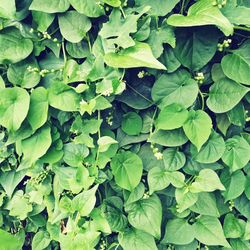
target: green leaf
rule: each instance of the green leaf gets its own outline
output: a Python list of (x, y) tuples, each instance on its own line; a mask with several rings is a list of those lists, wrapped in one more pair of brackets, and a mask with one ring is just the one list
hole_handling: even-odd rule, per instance
[(80, 103), (80, 97), (72, 88), (65, 84), (61, 82), (54, 82), (50, 88), (49, 89), (49, 97), (48, 95), (50, 107), (51, 106), (64, 111), (76, 111), (79, 109)]
[(217, 46), (219, 37), (219, 33), (213, 28), (209, 27), (205, 29), (198, 29), (197, 31), (193, 31), (182, 29), (178, 32), (177, 30), (177, 45), (174, 50), (175, 55), (182, 65), (194, 71), (198, 71), (208, 63), (213, 57), (217, 50)]
[(224, 56), (221, 62), (221, 64), (224, 74), (231, 79), (237, 82), (244, 83), (242, 84), (250, 85), (250, 59), (248, 55), (248, 52), (250, 48), (250, 42), (246, 41), (239, 49), (235, 50), (233, 50), (233, 54), (231, 54)]
[(71, 143), (68, 143), (64, 145), (64, 155), (63, 160), (69, 165), (73, 167), (82, 166), (83, 162), (84, 162), (84, 158), (88, 156), (89, 152), (88, 148), (84, 145)]
[(15, 131), (19, 129), (22, 123), (26, 117), (28, 113), (30, 103), (30, 99), (29, 95), (27, 91), (21, 88), (17, 87), (12, 87), (14, 88), (9, 88), (1, 89), (0, 92), (0, 124), (5, 127), (9, 130), (11, 131)]
[(29, 8), (31, 10), (39, 11), (47, 13), (51, 13), (64, 12), (68, 9), (70, 5), (68, 1), (69, 0), (55, 0), (51, 2), (50, 0), (33, 0), (32, 3)]
[(180, 189), (179, 188), (175, 190), (175, 196), (177, 204), (176, 208), (178, 213), (181, 213), (196, 203), (198, 199), (198, 195), (197, 193), (193, 193), (189, 192), (189, 189), (185, 187), (184, 187)]
[(11, 171), (1, 173), (0, 178), (0, 183), (3, 188), (8, 196), (11, 197), (14, 191), (17, 186), (22, 180), (24, 177), (26, 173), (26, 171), (22, 171), (16, 172), (15, 170), (11, 170)]
[(219, 177), (217, 176), (216, 172), (210, 169), (202, 169), (199, 173), (195, 180), (190, 187), (190, 191), (194, 193), (205, 192), (212, 192), (217, 189), (220, 190), (225, 190), (225, 188), (220, 181)]
[(103, 152), (107, 151), (110, 147), (111, 145), (119, 143), (111, 137), (109, 136), (103, 136), (99, 138), (97, 142), (99, 146), (99, 152)]
[(225, 150), (225, 143), (223, 139), (219, 134), (212, 130), (212, 132), (209, 137), (208, 141), (202, 146), (199, 152), (197, 150), (194, 146), (191, 145), (190, 152), (191, 150), (192, 158), (198, 162), (203, 163), (212, 163), (218, 161), (222, 156)]
[(231, 172), (233, 172), (244, 167), (249, 161), (250, 159), (250, 153), (249, 155), (250, 150), (250, 146), (248, 142), (242, 137), (236, 135), (226, 141), (226, 149), (222, 157), (222, 161), (228, 166), (229, 166)]
[(104, 0), (105, 3), (113, 7), (119, 7), (121, 5), (121, 1), (119, 0)]
[(118, 235), (118, 240), (120, 244), (124, 250), (132, 250), (130, 249), (137, 250), (156, 250), (158, 249), (155, 243), (154, 237), (147, 233), (137, 229), (132, 229), (134, 228), (130, 229), (126, 230), (128, 231), (123, 232)]
[(183, 153), (179, 151), (175, 148), (176, 149), (169, 148), (171, 149), (165, 149), (163, 152), (163, 159), (166, 171), (174, 171), (179, 169), (183, 167), (186, 161), (186, 157), (185, 157), (184, 153)]
[(64, 38), (69, 41), (73, 43), (77, 43), (81, 41), (84, 38), (91, 27), (91, 23), (89, 19), (84, 15), (79, 13), (76, 11), (68, 11), (65, 13), (60, 15), (58, 19), (59, 23), (60, 30)]
[(183, 129), (176, 129), (174, 130), (167, 131), (161, 130), (155, 131), (150, 137), (148, 140), (150, 142), (158, 144), (163, 146), (174, 147), (180, 146), (184, 144), (188, 141), (188, 139), (185, 134), (184, 135)]
[(162, 242), (167, 243), (179, 245), (186, 245), (190, 243), (194, 240), (194, 230), (192, 226), (184, 219), (178, 218), (170, 220), (167, 222), (165, 234), (163, 239)]
[(142, 120), (142, 119), (137, 113), (133, 112), (127, 112), (123, 117), (121, 127), (124, 132), (129, 135), (137, 135), (141, 132), (143, 123)]
[(216, 198), (214, 194), (213, 193), (209, 193), (203, 192), (198, 194), (198, 199), (194, 205), (189, 208), (192, 211), (198, 214), (212, 216), (216, 217), (220, 217), (220, 214), (218, 210), (216, 202)]
[(106, 42), (110, 48), (115, 45), (116, 45), (121, 48), (125, 49), (136, 45), (136, 42), (131, 38), (130, 33), (135, 33), (137, 30), (137, 20), (144, 14), (149, 10), (148, 6), (144, 8), (137, 14), (131, 14), (129, 15), (124, 19), (121, 18), (121, 13), (119, 9), (113, 9), (109, 17), (109, 21), (106, 23), (104, 23), (102, 29), (101, 29), (99, 34)]
[(129, 205), (129, 206), (126, 210), (128, 213), (128, 220), (131, 225), (137, 229), (144, 231), (150, 234), (156, 238), (159, 239), (161, 235), (161, 227), (162, 213), (162, 209), (161, 202), (157, 195), (154, 194), (148, 198), (142, 199)]
[(162, 106), (166, 106), (175, 103), (181, 105), (185, 108), (190, 107), (195, 101), (198, 94), (198, 86), (195, 80), (191, 79), (190, 75), (187, 71), (182, 69), (170, 74), (164, 74), (160, 76), (154, 84), (152, 90), (152, 99), (158, 103)]
[(169, 25), (172, 25), (178, 27), (203, 26), (204, 25), (215, 25), (227, 36), (233, 34), (233, 26), (226, 17), (222, 15), (222, 14), (217, 6), (212, 5), (212, 2), (209, 0), (200, 0), (192, 5), (189, 9), (186, 17), (180, 14), (175, 14), (169, 17), (167, 21)]
[(230, 176), (230, 172), (228, 170), (224, 170), (220, 176), (221, 181), (222, 183), (225, 187), (225, 191), (221, 192), (224, 197), (225, 201), (233, 200), (240, 196), (244, 191), (245, 188), (246, 178), (242, 171), (240, 170), (233, 172)]
[(195, 238), (205, 245), (211, 246), (215, 245), (215, 246), (219, 245), (227, 247), (231, 248), (230, 247), (230, 246), (226, 239), (221, 225), (218, 219), (214, 217), (202, 215), (196, 222), (193, 226), (195, 231)]
[(209, 97), (207, 100), (207, 105), (209, 109), (216, 113), (222, 113), (226, 112), (230, 110), (238, 104), (244, 96), (249, 90), (250, 89), (233, 81), (227, 78), (223, 78), (212, 85), (209, 90)]
[(98, 186), (99, 185), (97, 185), (92, 188), (86, 191), (84, 191), (79, 194), (73, 198), (72, 203), (72, 209), (79, 212), (81, 216), (88, 216), (90, 213), (94, 208), (96, 201), (96, 196), (95, 196)]
[(249, 220), (250, 220), (250, 204), (248, 199), (243, 193), (241, 196), (234, 200), (234, 205), (237, 210), (244, 216)]
[(13, 19), (15, 18), (16, 10), (15, 0), (2, 0), (0, 4), (0, 17), (3, 18)]
[(29, 57), (30, 58), (25, 59), (20, 62), (13, 64), (8, 68), (7, 75), (9, 81), (15, 85), (21, 86), (23, 88), (32, 88), (36, 86), (40, 81), (40, 76), (39, 72), (28, 71), (29, 67), (36, 68), (40, 69), (39, 68), (37, 62)]
[(226, 238), (239, 238), (243, 235), (244, 231), (241, 225), (239, 220), (231, 213), (230, 213), (225, 216), (223, 226), (224, 233)]
[(32, 15), (33, 19), (37, 25), (37, 29), (41, 32), (45, 32), (52, 23), (55, 17), (55, 14), (52, 14), (39, 11), (32, 11)]
[(150, 6), (151, 8), (149, 13), (154, 16), (164, 16), (168, 14), (175, 6), (179, 1), (180, 0), (169, 0), (166, 2), (167, 1), (155, 0), (154, 1), (148, 0), (135, 0), (136, 5), (143, 6)]
[(209, 115), (205, 112), (201, 110), (197, 110), (197, 111), (192, 110), (190, 111), (189, 112), (189, 117), (185, 124), (184, 124), (183, 128), (186, 135), (191, 142), (191, 143), (195, 145), (199, 152), (202, 146), (208, 139), (210, 135), (212, 127), (212, 121)]
[(33, 44), (31, 40), (26, 38), (22, 37), (18, 29), (14, 28), (7, 28), (0, 32), (0, 64), (16, 63), (24, 59), (29, 56), (33, 49)]
[(1, 246), (2, 250), (6, 250), (21, 249), (22, 247), (23, 242), (14, 235), (7, 232), (2, 229), (0, 229), (0, 238)]
[(135, 154), (131, 152), (123, 152), (114, 156), (112, 160), (111, 161), (111, 167), (113, 175), (114, 175), (116, 184), (125, 189), (131, 191), (138, 185), (141, 179), (143, 166), (141, 159)]
[[(41, 157), (46, 153), (50, 146), (52, 141), (50, 132), (51, 132), (50, 126), (46, 125), (45, 125), (34, 133), (32, 136), (26, 139), (21, 141), (21, 150), (23, 154), (24, 168), (27, 168), (33, 163)], [(28, 165), (27, 162), (29, 163)]]
[(180, 105), (175, 103), (174, 102), (173, 104), (166, 106), (161, 110), (156, 121), (156, 125), (157, 129), (170, 130), (182, 127), (188, 117), (188, 111)]
[(69, 0), (70, 3), (73, 7), (75, 9), (80, 13), (85, 15), (89, 17), (98, 17), (104, 14), (104, 10), (100, 4), (99, 4), (98, 0), (80, 0), (82, 1), (76, 0)]
[(47, 248), (50, 243), (51, 240), (49, 235), (48, 232), (41, 230), (37, 232), (34, 236), (34, 237), (32, 241), (32, 250), (41, 250)]
[(185, 178), (183, 174), (182, 173), (177, 171), (173, 172), (171, 172), (167, 171), (164, 167), (153, 167), (153, 168), (149, 170), (148, 177), (148, 183), (150, 191), (150, 195), (151, 194), (155, 191), (159, 191), (164, 189), (170, 185), (171, 184), (176, 187), (180, 188), (184, 186), (185, 183), (184, 182)]
[(11, 216), (15, 216), (19, 219), (21, 220), (25, 220), (27, 217), (29, 212), (31, 212), (33, 208), (32, 209), (32, 205), (29, 202), (28, 198), (24, 196), (24, 194), (22, 190), (18, 190), (13, 196), (11, 200), (7, 203), (6, 209), (9, 210), (9, 215)]
[(116, 53), (112, 52), (105, 54), (104, 59), (105, 63), (109, 66), (116, 68), (128, 68), (145, 67), (159, 69), (166, 69), (165, 66), (155, 59), (152, 53), (151, 49), (149, 45), (145, 43), (136, 42), (136, 44), (132, 47), (130, 47), (126, 49), (121, 50), (121, 51)]
[(46, 89), (42, 87), (38, 87), (32, 91), (30, 98), (30, 106), (27, 118), (31, 126), (34, 131), (41, 127), (43, 125), (44, 125), (47, 120), (48, 114), (48, 93)]

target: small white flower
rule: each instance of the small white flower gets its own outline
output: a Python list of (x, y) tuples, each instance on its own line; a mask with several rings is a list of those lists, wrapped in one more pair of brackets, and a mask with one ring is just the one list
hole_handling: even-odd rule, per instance
[(157, 160), (162, 160), (163, 158), (163, 154), (161, 152), (157, 152), (153, 155), (155, 156)]

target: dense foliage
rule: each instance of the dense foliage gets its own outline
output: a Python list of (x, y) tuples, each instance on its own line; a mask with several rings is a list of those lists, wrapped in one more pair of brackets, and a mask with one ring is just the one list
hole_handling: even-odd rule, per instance
[(71, 0), (0, 0), (0, 222), (0, 250), (34, 249), (90, 250), (95, 249), (106, 250), (168, 250), (224, 249), (250, 250), (250, 142), (248, 109), (250, 105), (250, 0), (244, 0)]

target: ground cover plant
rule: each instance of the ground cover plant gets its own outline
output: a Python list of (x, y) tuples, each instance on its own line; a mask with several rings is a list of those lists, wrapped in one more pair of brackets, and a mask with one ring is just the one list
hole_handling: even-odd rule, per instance
[(248, 125), (250, 100), (250, 0), (101, 0), (0, 0), (0, 250), (41, 249), (84, 250), (176, 250), (216, 249), (250, 250), (250, 138)]

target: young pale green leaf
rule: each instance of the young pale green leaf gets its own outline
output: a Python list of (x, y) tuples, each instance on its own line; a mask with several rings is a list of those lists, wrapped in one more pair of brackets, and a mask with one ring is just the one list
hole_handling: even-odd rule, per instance
[(99, 185), (97, 185), (92, 188), (86, 191), (84, 191), (79, 194), (73, 198), (72, 203), (72, 209), (75, 211), (79, 212), (81, 216), (88, 216), (93, 209), (95, 205), (96, 201), (96, 194), (95, 196), (98, 186)]
[(220, 190), (225, 190), (225, 188), (220, 181), (219, 177), (217, 176), (216, 172), (211, 169), (202, 169), (199, 173), (195, 180), (190, 187), (190, 191), (194, 193), (205, 192), (212, 192), (217, 189)]
[(199, 152), (197, 150), (192, 144), (190, 148), (190, 149), (193, 159), (194, 159), (198, 162), (203, 163), (212, 163), (218, 161), (222, 156), (225, 150), (225, 144), (224, 140), (219, 134), (214, 131), (212, 131), (207, 142), (202, 146)]
[(190, 225), (185, 219), (178, 218), (170, 220), (167, 222), (165, 234), (163, 239), (162, 242), (167, 243), (179, 245), (186, 245), (190, 243), (194, 240), (194, 236), (195, 234), (193, 226)]
[(26, 117), (28, 113), (30, 102), (30, 97), (27, 91), (24, 89), (17, 87), (12, 87), (14, 88), (9, 88), (1, 89), (0, 92), (0, 124), (5, 127), (9, 130), (11, 131), (15, 131), (19, 129), (22, 123)]
[(180, 14), (175, 14), (169, 17), (167, 21), (169, 25), (172, 25), (178, 27), (202, 26), (205, 25), (215, 25), (227, 36), (233, 34), (233, 26), (226, 17), (222, 14), (217, 6), (214, 6), (210, 0), (201, 0), (191, 5), (191, 6), (188, 11), (187, 16), (184, 16)]
[(24, 162), (28, 161), (29, 164), (25, 163), (22, 168), (26, 168), (30, 167), (29, 163), (30, 164), (33, 163), (41, 157), (46, 153), (50, 146), (52, 141), (51, 136), (51, 130), (49, 126), (45, 125), (34, 133), (32, 136), (26, 139), (21, 141), (21, 151), (23, 154), (23, 158)]
[(233, 54), (231, 54), (224, 56), (221, 62), (221, 64), (224, 74), (231, 79), (237, 82), (244, 83), (242, 84), (250, 85), (250, 59), (248, 55), (250, 48), (250, 42), (246, 41), (239, 49), (233, 51)]
[(196, 110), (198, 111), (191, 110), (190, 112), (189, 110), (189, 115), (188, 119), (184, 125), (183, 128), (185, 133), (188, 138), (196, 147), (198, 151), (199, 152), (202, 146), (208, 139), (210, 135), (212, 127), (212, 121), (209, 115), (205, 112), (201, 110)]
[(165, 169), (168, 171), (173, 171), (178, 170), (183, 167), (186, 161), (186, 158), (184, 153), (179, 151), (175, 148), (176, 149), (169, 148), (171, 149), (165, 149), (163, 152), (163, 158)]
[(6, 208), (8, 211), (9, 209), (9, 214), (10, 216), (14, 216), (21, 220), (25, 220), (27, 218), (29, 211), (30, 213), (33, 209), (31, 203), (30, 203), (28, 198), (24, 196), (24, 192), (22, 190), (18, 190), (13, 196), (11, 200), (7, 203)]
[(142, 118), (137, 113), (133, 112), (127, 112), (123, 117), (121, 127), (124, 132), (129, 135), (137, 135), (141, 132), (143, 124)]
[(15, 18), (16, 8), (15, 0), (2, 0), (0, 3), (0, 17), (2, 18), (13, 19)]
[(130, 33), (135, 33), (137, 30), (137, 20), (144, 14), (149, 10), (148, 6), (144, 8), (137, 14), (132, 14), (128, 15), (124, 20), (121, 16), (121, 13), (119, 9), (113, 9), (113, 10), (109, 17), (109, 21), (106, 23), (104, 23), (102, 28), (99, 33), (102, 38), (105, 39), (106, 42), (110, 48), (115, 45), (121, 48), (125, 49), (136, 45), (136, 42), (131, 38)]
[(157, 195), (154, 194), (148, 198), (145, 198), (131, 204), (129, 206), (126, 210), (127, 210), (128, 214), (128, 220), (131, 225), (137, 229), (141, 230), (150, 234), (156, 238), (159, 239), (161, 235), (161, 229), (162, 211), (162, 207), (161, 202)]
[(249, 144), (243, 137), (236, 135), (226, 141), (226, 149), (222, 157), (222, 161), (228, 166), (229, 166), (231, 172), (233, 172), (244, 167), (249, 161), (250, 159), (250, 146)]
[(50, 240), (50, 235), (45, 231), (41, 230), (37, 232), (34, 236), (34, 237), (32, 241), (32, 250), (39, 250), (47, 248), (50, 243), (51, 239)]
[(123, 152), (116, 155), (111, 161), (111, 167), (113, 175), (114, 175), (116, 184), (125, 189), (131, 191), (138, 185), (141, 179), (143, 166), (142, 161), (136, 154), (126, 151), (128, 152)]
[(64, 12), (68, 9), (70, 5), (68, 0), (52, 0), (54, 1), (46, 0), (33, 0), (32, 3), (29, 8), (31, 10), (39, 11), (47, 13), (51, 13)]
[(145, 67), (166, 70), (165, 66), (155, 59), (152, 53), (150, 46), (146, 43), (136, 42), (137, 43), (133, 46), (116, 53), (112, 52), (108, 53), (104, 56), (104, 60), (107, 65), (116, 68), (128, 68)]
[(152, 90), (152, 99), (156, 102), (160, 104), (160, 108), (174, 103), (181, 105), (186, 108), (190, 107), (194, 102), (198, 94), (198, 86), (195, 80), (191, 79), (190, 75), (187, 71), (182, 69), (170, 74), (164, 74), (160, 76), (154, 84)]
[(65, 13), (60, 15), (58, 19), (59, 23), (60, 30), (64, 38), (69, 41), (73, 43), (77, 43), (81, 41), (84, 38), (91, 27), (91, 23), (89, 19), (85, 15), (81, 14), (76, 11), (68, 11)]
[(9, 197), (11, 197), (14, 191), (17, 186), (22, 180), (24, 177), (26, 173), (26, 171), (21, 171), (17, 172), (13, 170), (11, 171), (1, 173), (0, 178), (0, 183), (6, 193)]
[(65, 111), (76, 111), (79, 109), (80, 103), (80, 97), (72, 88), (65, 84), (61, 82), (54, 82), (50, 88), (49, 89), (49, 95), (48, 97), (50, 106)]
[(209, 97), (207, 100), (207, 105), (211, 111), (212, 111), (216, 113), (222, 113), (226, 112), (230, 110), (238, 104), (244, 96), (249, 90), (250, 89), (246, 87), (227, 78), (223, 78), (212, 85), (209, 90)]
[(76, 0), (68, 0), (73, 7), (75, 9), (80, 13), (85, 15), (89, 17), (98, 17), (104, 14), (104, 10), (99, 1), (97, 0), (80, 0), (82, 1)]
[(113, 7), (119, 7), (121, 5), (121, 1), (119, 0), (103, 0), (105, 3)]
[(8, 232), (3, 230), (4, 229), (0, 229), (0, 237), (1, 247), (5, 250), (21, 249), (23, 244), (23, 243), (19, 238), (12, 234)]
[(195, 231), (195, 238), (201, 242), (202, 243), (209, 246), (215, 246), (219, 245), (224, 246), (230, 248), (230, 246), (226, 239), (221, 225), (219, 220), (217, 218), (209, 216), (202, 215), (195, 223), (193, 226)]
[(111, 137), (109, 136), (103, 136), (99, 138), (97, 142), (99, 146), (99, 152), (103, 152), (107, 151), (110, 147), (111, 145), (119, 143)]
[(41, 127), (43, 125), (44, 125), (47, 120), (48, 114), (48, 92), (45, 88), (41, 87), (38, 87), (32, 91), (30, 98), (30, 106), (27, 117), (29, 123), (34, 131)]
[(188, 188), (184, 187), (183, 188), (179, 188), (175, 190), (175, 196), (177, 204), (176, 208), (178, 213), (181, 213), (187, 209), (192, 206), (197, 202), (198, 198), (198, 194), (196, 193), (191, 193)]
[(141, 230), (140, 230), (132, 228), (123, 232), (118, 235), (118, 240), (120, 244), (124, 250), (132, 250), (130, 249), (137, 250), (156, 250), (158, 249), (155, 243), (154, 237), (151, 235)]
[(175, 103), (172, 104), (164, 107), (163, 108), (160, 112), (158, 117), (156, 121), (156, 125), (157, 129), (170, 130), (182, 127), (188, 117), (188, 111), (180, 105)]

